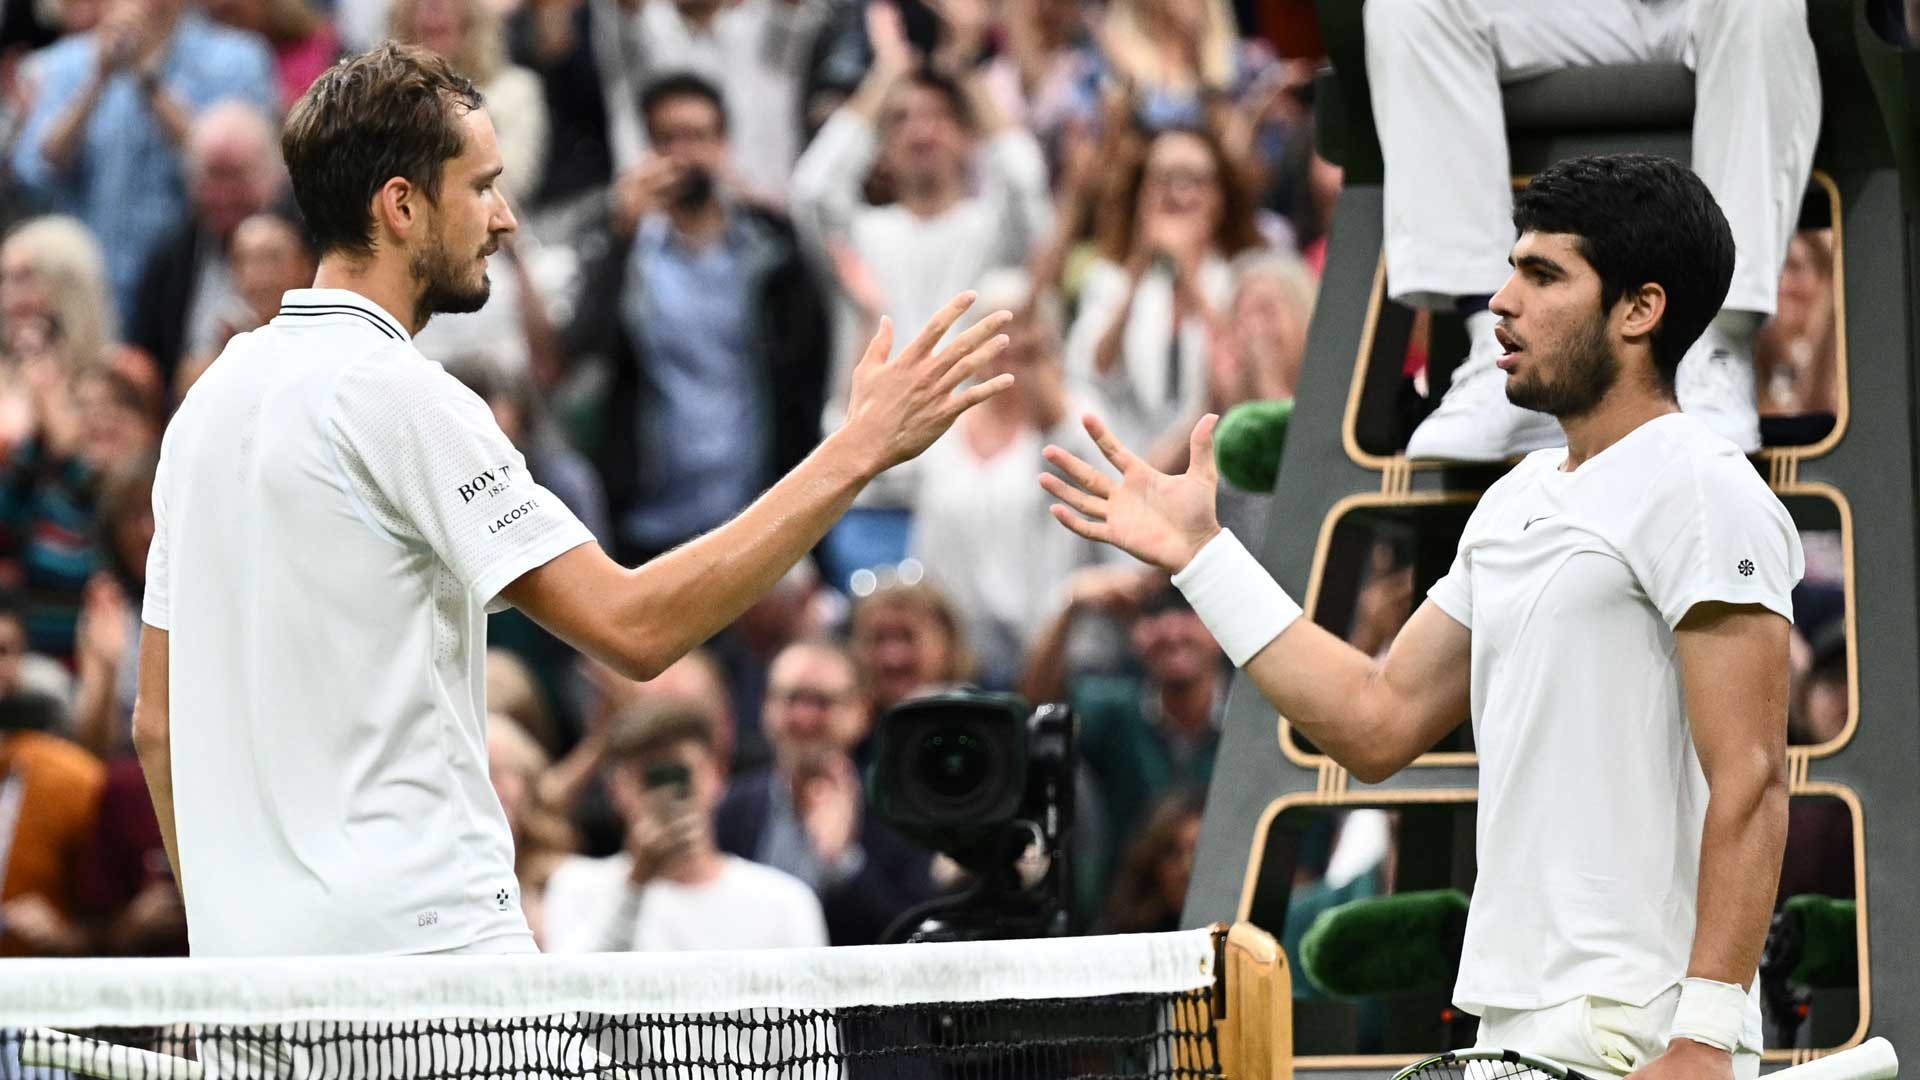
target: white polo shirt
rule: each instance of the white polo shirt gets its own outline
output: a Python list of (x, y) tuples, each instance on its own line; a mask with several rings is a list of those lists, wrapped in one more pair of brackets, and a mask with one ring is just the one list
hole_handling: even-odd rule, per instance
[[(1699, 858), (1708, 790), (1690, 735), (1673, 630), (1696, 603), (1757, 604), (1792, 619), (1791, 590), (1804, 571), (1798, 532), (1783, 506), (1735, 446), (1678, 412), (1651, 420), (1569, 473), (1564, 448), (1533, 453), (1485, 494), (1469, 521), (1451, 571), (1430, 591), (1433, 602), (1472, 632), (1471, 713), (1479, 761), (1478, 869), (1455, 1000), (1465, 1010), (1542, 1008), (1585, 995), (1643, 1006), (1685, 976), (1694, 936)], [(1748, 1020), (1758, 1047), (1758, 1005)]]
[(561, 502), (534, 482), (484, 402), (415, 350), (398, 320), (350, 290), (293, 290), (268, 326), (235, 338), (185, 399), (162, 441), (143, 621), (168, 632), (173, 796), (192, 952), (202, 956), (413, 953), (454, 949), (529, 932), (518, 899), (509, 827), (488, 778), (484, 727), (485, 616), (500, 590), (525, 573), (592, 538)]

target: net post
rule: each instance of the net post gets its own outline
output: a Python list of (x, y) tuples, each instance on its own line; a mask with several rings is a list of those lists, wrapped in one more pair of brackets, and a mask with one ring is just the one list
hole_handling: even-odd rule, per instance
[(1229, 927), (1216, 923), (1214, 932), (1225, 935), (1224, 992), (1225, 1014), (1220, 1023), (1219, 1038), (1222, 1072), (1230, 1080), (1292, 1080), (1291, 977), (1285, 954), (1272, 934), (1244, 920)]

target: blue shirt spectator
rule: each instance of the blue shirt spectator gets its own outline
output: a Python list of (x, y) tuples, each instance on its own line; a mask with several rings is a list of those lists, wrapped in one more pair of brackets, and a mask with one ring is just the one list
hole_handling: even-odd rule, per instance
[(619, 527), (644, 548), (663, 550), (724, 523), (756, 496), (769, 476), (769, 444), (758, 341), (753, 331), (762, 267), (780, 258), (780, 243), (745, 217), (733, 216), (713, 243), (693, 246), (662, 213), (642, 221), (634, 244), (623, 313), (629, 333), (652, 362), (640, 372), (641, 496)]
[(38, 60), (39, 90), (11, 159), (18, 180), (56, 209), (79, 217), (94, 231), (108, 255), (110, 278), (120, 311), (133, 309), (140, 271), (154, 248), (189, 212), (180, 152), (192, 117), (219, 101), (236, 97), (272, 115), (277, 103), (272, 56), (263, 38), (219, 25), (174, 0), (118, 0), (119, 4), (144, 6), (141, 15), (105, 19), (99, 29), (71, 36), (47, 48)]
[(615, 554), (631, 566), (730, 519), (776, 477), (796, 465), (818, 443), (827, 351), (827, 311), (791, 224), (780, 214), (733, 197), (724, 180), (730, 144), (721, 90), (695, 75), (665, 76), (648, 87), (640, 103), (655, 154), (616, 179), (607, 201), (605, 220), (585, 229), (581, 293), (568, 334), (568, 357), (594, 357), (611, 367), (612, 380), (593, 437), (613, 523)]

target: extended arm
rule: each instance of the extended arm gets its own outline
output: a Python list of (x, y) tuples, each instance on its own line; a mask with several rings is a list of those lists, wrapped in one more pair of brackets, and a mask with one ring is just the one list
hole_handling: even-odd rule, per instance
[(731, 522), (636, 569), (621, 567), (596, 545), (583, 545), (522, 576), (505, 590), (505, 598), (567, 642), (633, 679), (650, 680), (680, 656), (735, 620), (816, 544), (873, 474), (872, 453), (838, 433)]
[(1384, 660), (1376, 660), (1306, 618), (1299, 618), (1243, 669), (1270, 703), (1309, 739), (1363, 782), (1378, 782), (1400, 770), (1467, 719), (1471, 640), (1469, 631), (1430, 601), (1423, 603), (1395, 639)]
[(503, 592), (506, 598), (570, 644), (634, 679), (650, 679), (694, 646), (734, 621), (814, 546), (873, 476), (925, 450), (966, 408), (1009, 387), (1012, 377), (1004, 374), (967, 390), (955, 392), (1007, 343), (998, 333), (1009, 317), (1004, 311), (990, 315), (935, 355), (934, 346), (973, 301), (964, 293), (936, 316), (898, 358), (888, 360), (892, 329), (885, 322), (856, 369), (848, 422), (796, 468), (730, 523), (641, 567), (622, 568), (592, 544), (576, 548), (521, 576)]
[[(1212, 631), (1273, 706), (1318, 746), (1363, 782), (1379, 782), (1408, 763), (1465, 719), (1469, 709), (1470, 631), (1431, 602), (1421, 605), (1382, 661), (1376, 661), (1305, 618), (1284, 619), (1290, 601), (1251, 557), (1233, 547), (1230, 578), (1195, 579), (1195, 557), (1217, 540), (1207, 557), (1211, 564), (1238, 541), (1223, 536), (1214, 512), (1217, 478), (1212, 445), (1213, 416), (1203, 419), (1192, 434), (1189, 470), (1177, 477), (1160, 473), (1125, 448), (1096, 418), (1087, 417), (1087, 430), (1121, 476), (1118, 481), (1055, 446), (1045, 456), (1073, 481), (1043, 473), (1041, 485), (1065, 505), (1053, 508), (1056, 518), (1082, 536), (1108, 543), (1172, 573)], [(1223, 610), (1229, 623), (1252, 628), (1252, 637), (1221, 628)]]

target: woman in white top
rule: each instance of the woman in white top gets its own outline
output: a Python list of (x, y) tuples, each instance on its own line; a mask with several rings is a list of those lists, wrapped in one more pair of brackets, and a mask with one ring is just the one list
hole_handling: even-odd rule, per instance
[(1066, 341), (1066, 363), (1070, 384), (1085, 395), (1124, 442), (1148, 448), (1172, 431), (1181, 443), (1208, 394), (1209, 324), (1229, 303), (1233, 282), (1228, 260), (1259, 243), (1245, 177), (1210, 133), (1176, 128), (1156, 134), (1124, 183), (1116, 185), (1095, 221), (1100, 258), (1087, 271), (1076, 318)]

